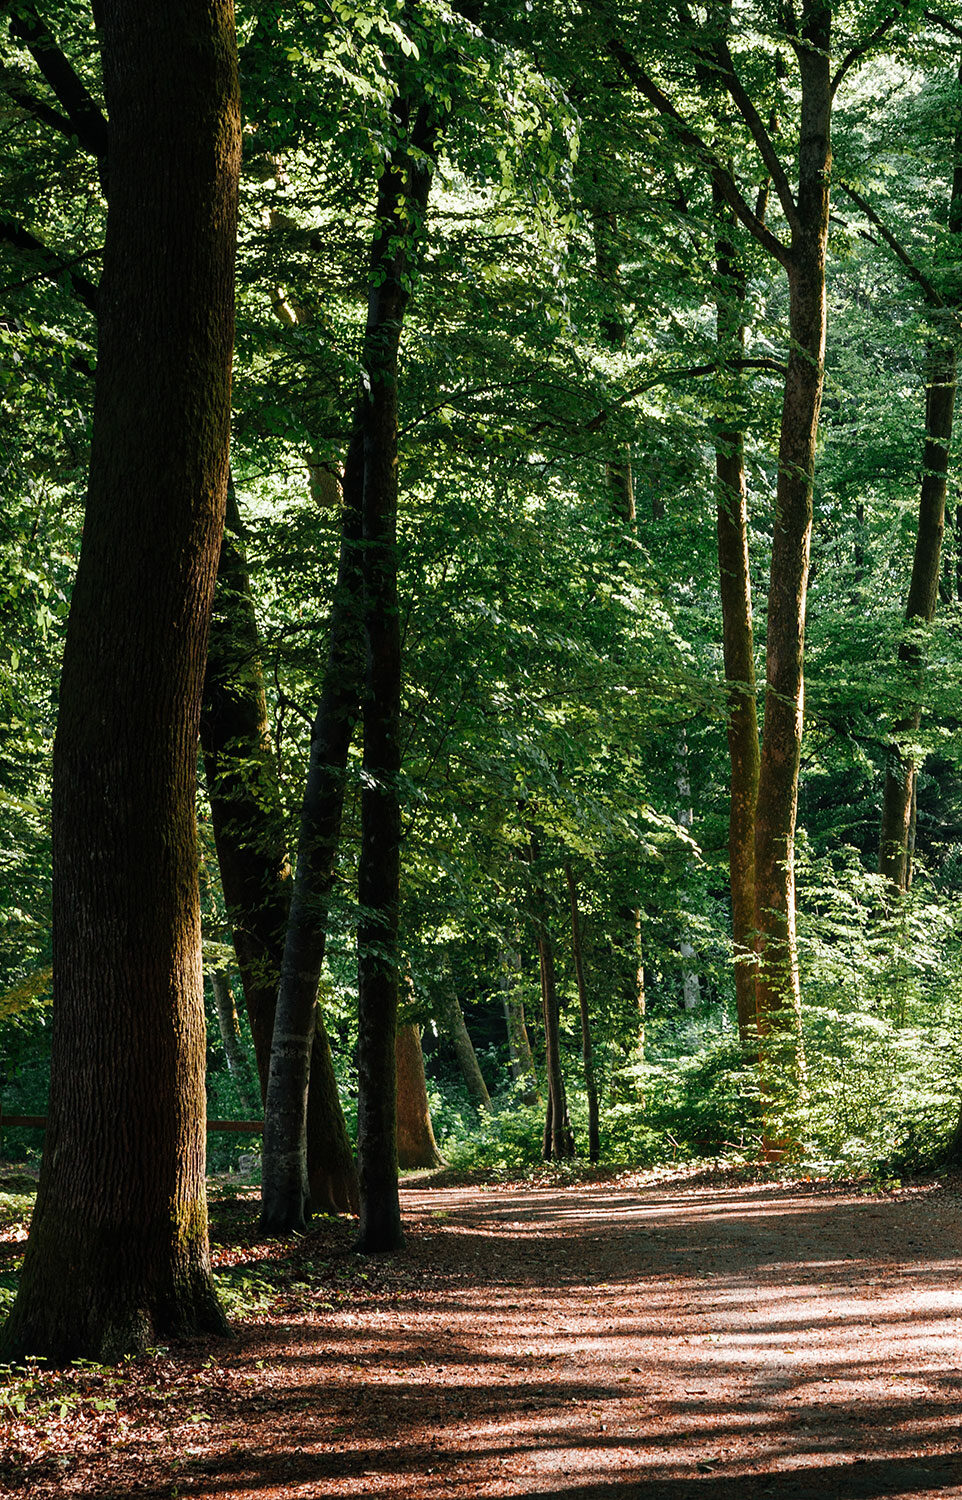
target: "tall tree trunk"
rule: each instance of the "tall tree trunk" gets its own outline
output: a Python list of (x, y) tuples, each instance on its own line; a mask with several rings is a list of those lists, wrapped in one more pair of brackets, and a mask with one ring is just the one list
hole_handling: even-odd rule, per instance
[(572, 951), (579, 1001), (582, 1037), (582, 1055), (588, 1111), (589, 1162), (596, 1163), (600, 1158), (600, 1142), (598, 1090), (595, 1077), (588, 1002), (584, 974), (581, 928), (576, 884), (570, 864), (565, 865), (565, 875), (568, 888), (571, 919)]
[(517, 976), (517, 982), (521, 977), (521, 959), (517, 951), (505, 952), (501, 956), (504, 1013), (509, 1049), (510, 1064), (512, 1079), (523, 1087), (522, 1100), (526, 1105), (533, 1105), (540, 1101), (535, 1067), (526, 1022), (523, 998), (518, 987), (512, 984), (512, 975)]
[(553, 951), (550, 936), (544, 921), (540, 917), (535, 921), (541, 980), (543, 1016), (546, 1044), (546, 1063), (548, 1094), (543, 1149), (544, 1160), (559, 1160), (572, 1158), (575, 1153), (573, 1134), (569, 1120), (560, 1049), (560, 1007), (555, 974)]
[[(691, 790), (688, 766), (688, 750), (686, 729), (681, 727), (676, 752), (676, 784), (679, 801), (678, 823), (689, 832), (693, 826), (693, 810), (691, 802)], [(698, 973), (693, 966), (696, 955), (689, 930), (684, 930), (679, 941), (679, 951), (682, 962), (682, 1007), (687, 1013), (695, 1010), (700, 1003), (701, 991)]]
[(797, 202), (788, 267), (789, 293), (789, 351), (782, 411), (768, 609), (765, 707), (755, 824), (755, 914), (759, 959), (756, 998), (760, 1046), (768, 1063), (796, 1078), (803, 1066), (800, 1033), (800, 992), (796, 943), (794, 843), (803, 712), (803, 649), (810, 548), (815, 447), (823, 384), (826, 316), (825, 267), (829, 206), (831, 91), (830, 75), (831, 9), (826, 0), (810, 0), (804, 8), (797, 56), (801, 79), (801, 97)]
[(260, 654), (260, 643), (243, 542), (243, 530), (233, 485), (229, 479), (226, 518), (215, 590), (201, 717), (201, 740), (214, 837), (226, 907), (243, 987), (263, 1097), (266, 1091), (280, 961), (290, 901), (291, 873), (287, 855), (282, 802), (271, 741)]
[(420, 1029), (416, 1022), (406, 1022), (397, 1026), (396, 1041), (397, 1112), (397, 1151), (399, 1167), (407, 1170), (441, 1165), (443, 1160), (435, 1140), (428, 1101)]
[(372, 254), (365, 366), (369, 387), (365, 404), (363, 510), (362, 515), (365, 666), (363, 709), (364, 752), (358, 892), (361, 915), (358, 926), (358, 1160), (361, 1204), (358, 1248), (366, 1252), (395, 1249), (403, 1242), (397, 1181), (395, 1032), (398, 1000), (397, 938), (400, 872), (400, 809), (399, 805), (401, 648), (397, 587), (398, 343), (430, 185), (427, 153), (433, 145), (434, 131), (426, 104), (416, 114), (403, 91), (395, 106), (395, 123), (401, 144), (379, 187), (376, 236)]
[(225, 0), (171, 0), (147, 9), (122, 0), (100, 0), (97, 19), (110, 124), (110, 196), (99, 305), (99, 345), (90, 475), (82, 548), (67, 633), (54, 761), (54, 1019), (50, 1100), (41, 1180), (19, 1292), (3, 1334), (3, 1358), (112, 1359), (175, 1335), (225, 1331), (210, 1271), (205, 1190), (205, 1039), (194, 797), (200, 698), (227, 482), (237, 181), (240, 157), (240, 118), (233, 11)]
[[(323, 1197), (315, 1200), (308, 1168), (309, 1083), (318, 1046), (329, 1055), (327, 1040), (318, 1027), (317, 993), (326, 949), (329, 897), (334, 884), (350, 742), (359, 713), (361, 661), (360, 640), (360, 513), (363, 466), (360, 416), (357, 412), (343, 479), (343, 507), (339, 567), (330, 617), (328, 655), (321, 697), (312, 726), (308, 770), (302, 802), (296, 866), (280, 971), (267, 1092), (263, 1156), (261, 1225), (266, 1231), (281, 1234), (303, 1229), (312, 1207), (324, 1208)], [(351, 1208), (359, 1206), (359, 1191), (353, 1168), (346, 1184)], [(330, 1114), (333, 1072), (325, 1066), (322, 1076)]]
[(220, 1035), (228, 1070), (236, 1090), (241, 1109), (249, 1117), (253, 1108), (247, 1085), (247, 1061), (241, 1042), (239, 1023), (233, 994), (227, 974), (219, 969), (212, 969), (210, 976)]
[[(271, 1050), (286, 931), (291, 907), (291, 871), (288, 863), (281, 793), (272, 749), (261, 663), (260, 642), (242, 537), (243, 530), (233, 485), (229, 482), (226, 525), (221, 550), (208, 655), (201, 720), (201, 739), (218, 863), (251, 1027), (263, 1102), (267, 1100)], [(307, 1107), (306, 1169), (311, 1201), (319, 1212), (346, 1212), (357, 1209), (357, 1177), (331, 1060), (330, 1049), (319, 1008), (315, 1006), (313, 1031), (308, 1027), (310, 1083)]]
[[(937, 607), (942, 537), (944, 532), (949, 450), (952, 432), (956, 383), (956, 356), (954, 347), (947, 345), (928, 351), (925, 397), (926, 432), (918, 526), (905, 620), (910, 632), (899, 647), (899, 662), (913, 681), (917, 691), (925, 657), (921, 629), (933, 621)], [(921, 723), (921, 702), (897, 720), (886, 770), (880, 836), (879, 870), (894, 892), (905, 892), (910, 882), (910, 852), (917, 768), (913, 742)]]
[[(717, 535), (724, 660), (728, 702), (728, 737), (730, 772), (729, 859), (736, 1004), (740, 1038), (747, 1043), (754, 1035), (756, 1005), (755, 984), (755, 819), (760, 757), (756, 696), (747, 507), (741, 379), (732, 368), (723, 399), (731, 403), (730, 413), (716, 434)], [(716, 223), (716, 320), (718, 345), (723, 366), (744, 352), (745, 275), (738, 259), (732, 220), (716, 181), (714, 188)]]
[(445, 1035), (453, 1046), (464, 1082), (472, 1102), (482, 1111), (490, 1112), (492, 1108), (491, 1099), (478, 1062), (474, 1046), (466, 1026), (462, 1009), (454, 987), (441, 989), (439, 1007), (440, 1017)]
[[(359, 393), (343, 480), (344, 503), (338, 577), (331, 614), (328, 661), (322, 696), (312, 728), (309, 767), (302, 808), (295, 880), (283, 962), (269, 1086), (262, 1194), (262, 1226), (277, 1234), (302, 1228), (312, 1207), (306, 1157), (308, 1050), (316, 1022), (315, 998), (325, 951), (329, 900), (335, 877), (349, 747), (361, 710), (370, 586), (379, 582), (383, 548), (368, 551), (366, 532), (379, 503), (396, 506), (396, 368), (408, 283), (419, 250), (430, 179), (422, 159), (412, 166), (404, 133), (379, 183), (375, 236), (371, 253), (369, 306), (360, 363), (373, 384)], [(393, 1035), (374, 1044), (390, 1098), (389, 1134), (394, 1137), (395, 1063)], [(367, 1247), (360, 1131), (366, 1108), (359, 1105), (358, 1201), (361, 1213), (361, 1247)], [(424, 151), (433, 137), (419, 116), (417, 148)], [(391, 452), (380, 461), (377, 445), (388, 440)], [(385, 378), (395, 415), (385, 411)], [(386, 477), (394, 498), (377, 489)], [(377, 669), (390, 676), (390, 662), (383, 660)], [(409, 107), (402, 99), (396, 108), (405, 113)]]

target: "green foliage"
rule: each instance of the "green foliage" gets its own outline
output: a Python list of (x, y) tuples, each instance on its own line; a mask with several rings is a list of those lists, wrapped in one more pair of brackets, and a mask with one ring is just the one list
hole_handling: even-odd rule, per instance
[(490, 1113), (473, 1109), (462, 1090), (453, 1100), (448, 1089), (443, 1096), (437, 1089), (430, 1089), (429, 1096), (435, 1135), (445, 1161), (454, 1169), (487, 1168), (507, 1172), (521, 1172), (541, 1162), (544, 1111), (542, 1106), (525, 1105), (519, 1098), (504, 1094), (497, 1099), (495, 1110)]
[(0, 1415), (9, 1421), (41, 1423), (52, 1417), (64, 1418), (98, 1414), (116, 1410), (117, 1396), (123, 1385), (123, 1378), (111, 1369), (85, 1361), (76, 1361), (67, 1370), (55, 1371), (31, 1363), (21, 1366), (0, 1365)]

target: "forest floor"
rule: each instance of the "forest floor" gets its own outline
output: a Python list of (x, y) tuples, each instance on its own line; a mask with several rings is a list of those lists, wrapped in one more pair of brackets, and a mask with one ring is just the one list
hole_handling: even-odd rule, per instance
[(0, 1494), (40, 1500), (74, 1496), (294, 1500), (564, 1495), (570, 1500), (684, 1500), (962, 1496), (962, 1191), (957, 1180), (870, 1194), (823, 1184), (739, 1182), (719, 1174), (654, 1179), (622, 1173), (592, 1182), (454, 1186), (406, 1184), (402, 1198), (408, 1240), (398, 1256), (362, 1259), (350, 1253), (351, 1225), (330, 1220), (292, 1246), (257, 1237), (255, 1191), (213, 1199), (215, 1253), (231, 1297), (248, 1306), (233, 1340), (159, 1351), (116, 1372), (93, 1368), (36, 1374), (9, 1387), (0, 1435)]

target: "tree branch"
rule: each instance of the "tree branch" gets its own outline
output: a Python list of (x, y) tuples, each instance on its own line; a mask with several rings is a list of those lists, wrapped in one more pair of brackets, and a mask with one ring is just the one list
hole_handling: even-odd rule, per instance
[(727, 42), (717, 43), (716, 52), (722, 79), (729, 94), (745, 122), (767, 170), (790, 228), (795, 233), (799, 227), (798, 213), (787, 175), (766, 127), (738, 76)]
[(791, 265), (791, 251), (757, 217), (740, 192), (732, 176), (703, 139), (688, 123), (640, 65), (637, 59), (618, 38), (608, 38), (608, 49), (632, 84), (660, 114), (671, 120), (682, 143), (695, 150), (713, 173), (717, 174), (720, 191), (733, 211), (757, 241), (786, 269)]
[(105, 181), (108, 146), (108, 127), (106, 118), (35, 8), (31, 6), (10, 18), (9, 29), (11, 37), (24, 43), (33, 57), (40, 71), (66, 113), (71, 129), (83, 149), (96, 158), (103, 186)]
[(830, 93), (833, 98), (846, 74), (857, 61), (873, 48), (875, 44), (884, 37), (899, 17), (900, 11), (891, 14), (860, 42), (850, 50), (838, 67), (830, 84)]
[(17, 105), (47, 126), (68, 137), (74, 137), (73, 128), (68, 118), (34, 96), (19, 79), (12, 79), (5, 82), (4, 87), (6, 93)]
[(934, 24), (939, 26), (958, 39), (962, 40), (962, 27), (948, 19), (948, 18), (937, 12), (925, 11), (925, 18)]
[(18, 249), (43, 258), (46, 263), (42, 267), (41, 274), (47, 279), (57, 283), (66, 276), (74, 294), (96, 318), (98, 305), (98, 287), (83, 275), (72, 269), (72, 262), (59, 256), (34, 235), (14, 221), (0, 217), (0, 239)]
[(922, 270), (917, 266), (908, 253), (884, 223), (875, 209), (854, 189), (839, 180), (838, 186), (868, 219), (911, 277), (922, 290), (927, 302), (936, 308), (945, 309), (946, 304), (935, 286)]

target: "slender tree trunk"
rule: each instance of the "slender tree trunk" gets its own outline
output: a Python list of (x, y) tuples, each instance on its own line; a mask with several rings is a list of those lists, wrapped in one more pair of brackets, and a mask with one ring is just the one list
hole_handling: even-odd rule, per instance
[(492, 1107), (489, 1093), (479, 1066), (475, 1049), (465, 1023), (463, 1013), (456, 992), (452, 989), (442, 990), (440, 1004), (443, 1028), (454, 1049), (462, 1076), (472, 1102), (483, 1111), (490, 1112)]
[[(636, 1056), (638, 1064), (643, 1067), (647, 1057), (647, 1005), (642, 934), (642, 914), (640, 908), (636, 908), (633, 913), (635, 968), (635, 990), (638, 1022)], [(643, 1092), (641, 1085), (638, 1092)]]
[(218, 865), (243, 988), (263, 1096), (266, 1091), (280, 961), (290, 901), (291, 872), (287, 856), (282, 803), (272, 748), (260, 657), (260, 643), (243, 546), (242, 525), (233, 486), (229, 480), (226, 519), (214, 598), (201, 718), (201, 740)]
[(441, 1165), (443, 1160), (434, 1136), (427, 1093), (420, 1029), (415, 1021), (397, 1025), (396, 1041), (397, 1111), (397, 1150), (399, 1167), (407, 1170)]
[[(430, 180), (422, 160), (411, 166), (403, 137), (379, 183), (376, 228), (371, 257), (369, 306), (361, 362), (372, 384), (358, 395), (343, 482), (344, 504), (338, 577), (331, 615), (328, 663), (321, 700), (313, 726), (291, 909), (282, 970), (269, 1089), (262, 1194), (262, 1226), (278, 1234), (302, 1228), (310, 1211), (311, 1195), (306, 1159), (308, 1048), (316, 1020), (315, 999), (325, 951), (329, 896), (334, 883), (349, 747), (361, 711), (362, 683), (370, 696), (376, 670), (379, 692), (399, 665), (399, 654), (392, 665), (390, 605), (390, 569), (397, 564), (389, 534), (368, 548), (378, 511), (391, 533), (396, 496), (396, 368), (409, 277), (419, 248)], [(383, 1075), (385, 1097), (373, 1115), (394, 1139), (394, 1037), (371, 1036), (362, 1024), (361, 1057), (371, 1042)], [(364, 1180), (371, 1194), (386, 1178), (389, 1201), (392, 1169), (382, 1166), (373, 1177), (361, 1162), (361, 1136), (367, 1128), (367, 1105), (359, 1103), (358, 1190), (361, 1218), (360, 1247), (373, 1249), (380, 1230), (368, 1232)], [(368, 841), (362, 825), (362, 864), (367, 847), (367, 870), (358, 882), (366, 886), (372, 874), (372, 802), (392, 820), (388, 804), (396, 792), (396, 773), (383, 800), (381, 784), (367, 787)], [(383, 637), (376, 645), (388, 654), (365, 667), (365, 639), (379, 606), (387, 606)], [(378, 726), (372, 721), (371, 753), (391, 753), (390, 707), (381, 699)], [(382, 913), (372, 907), (358, 929), (376, 927), (387, 940), (396, 916), (381, 930)], [(376, 899), (383, 901), (396, 857), (387, 852), (387, 862), (373, 878), (387, 880)], [(416, 145), (423, 151), (433, 137), (419, 116)], [(400, 1235), (399, 1206), (396, 1230), (384, 1229), (388, 1238)], [(373, 748), (386, 724), (388, 737)], [(378, 446), (386, 441), (390, 451), (382, 455)], [(395, 1164), (393, 1197), (397, 1197)]]
[[(360, 646), (360, 497), (363, 480), (362, 441), (358, 414), (345, 466), (340, 560), (330, 618), (328, 656), (323, 689), (312, 727), (308, 769), (301, 811), (296, 868), (282, 959), (268, 1081), (263, 1156), (261, 1225), (267, 1232), (288, 1233), (303, 1228), (315, 1200), (308, 1168), (309, 1083), (318, 1046), (329, 1057), (327, 1038), (318, 1029), (317, 994), (326, 947), (329, 898), (334, 884), (350, 742), (359, 712), (361, 659)], [(322, 1073), (328, 1115), (336, 1094), (332, 1069)], [(353, 1169), (345, 1183), (350, 1208), (358, 1207), (358, 1188)]]
[(576, 883), (570, 865), (566, 863), (565, 870), (571, 916), (572, 950), (579, 1001), (582, 1037), (582, 1054), (588, 1111), (589, 1162), (595, 1163), (600, 1159), (599, 1107), (597, 1086), (595, 1077), (588, 1002), (584, 974), (581, 931)]
[[(926, 433), (918, 527), (905, 620), (911, 632), (899, 647), (899, 661), (917, 687), (925, 658), (921, 630), (934, 620), (938, 597), (941, 548), (945, 522), (948, 460), (952, 430), (956, 384), (956, 354), (952, 345), (929, 350), (925, 397)], [(921, 726), (921, 706), (919, 702), (896, 722), (886, 770), (880, 837), (879, 869), (894, 892), (905, 892), (910, 882), (910, 852), (917, 766), (912, 741)]]
[(802, 84), (797, 207), (789, 265), (789, 353), (783, 402), (768, 608), (765, 708), (755, 825), (756, 926), (759, 958), (756, 1000), (761, 1049), (769, 1063), (797, 1078), (803, 1066), (800, 1033), (800, 992), (796, 945), (794, 843), (803, 712), (803, 650), (812, 517), (812, 494), (816, 437), (823, 385), (826, 316), (825, 267), (829, 205), (831, 95), (830, 78), (831, 9), (826, 0), (812, 0), (805, 9), (798, 60)]
[[(760, 758), (756, 698), (743, 422), (741, 418), (741, 379), (732, 370), (724, 397), (732, 403), (730, 417), (716, 434), (717, 535), (724, 658), (728, 700), (728, 737), (730, 772), (729, 859), (736, 1004), (740, 1038), (746, 1043), (754, 1036), (756, 1004), (755, 985), (755, 820)], [(744, 352), (745, 275), (739, 264), (730, 214), (715, 184), (717, 293), (716, 297), (717, 338), (723, 362)]]
[(233, 994), (227, 974), (220, 969), (212, 969), (210, 976), (220, 1036), (230, 1075), (234, 1083), (241, 1109), (249, 1117), (253, 1109), (247, 1086), (247, 1060), (242, 1047), (239, 1023)]
[[(291, 908), (291, 877), (287, 854), (282, 801), (270, 736), (260, 654), (260, 642), (242, 539), (242, 526), (232, 484), (228, 486), (227, 520), (220, 558), (201, 719), (201, 738), (218, 862), (255, 1047), (262, 1097), (266, 1105), (275, 1014), (287, 926)], [(311, 1201), (318, 1212), (357, 1211), (357, 1177), (332, 1065), (330, 1048), (319, 1007), (315, 1006), (313, 1031), (307, 1015), (310, 1079), (307, 1107), (306, 1169)]]
[(523, 1085), (522, 1101), (527, 1105), (533, 1105), (540, 1101), (535, 1067), (526, 1022), (523, 998), (520, 992), (512, 983), (512, 974), (521, 979), (521, 961), (518, 952), (503, 952), (501, 958), (503, 982), (503, 1002), (512, 1077), (515, 1083)]
[[(682, 962), (682, 1008), (689, 1013), (697, 1008), (702, 997), (698, 972), (693, 966), (696, 959), (696, 952), (691, 940), (690, 931), (684, 930), (679, 941), (679, 951)], [(693, 809), (691, 803), (691, 791), (688, 767), (688, 748), (686, 730), (681, 728), (676, 753), (676, 783), (679, 800), (678, 823), (689, 832), (693, 826)]]
[(553, 951), (549, 933), (541, 915), (535, 919), (536, 938), (540, 969), (543, 1018), (546, 1046), (546, 1065), (548, 1092), (543, 1152), (545, 1160), (558, 1160), (571, 1158), (574, 1154), (574, 1139), (568, 1115), (560, 1048), (560, 1008), (555, 975)]
[(358, 927), (358, 1159), (361, 1203), (358, 1248), (368, 1252), (395, 1249), (403, 1242), (397, 1181), (395, 1033), (398, 1001), (397, 937), (400, 871), (400, 809), (399, 805), (401, 649), (397, 588), (398, 342), (430, 186), (427, 154), (435, 139), (426, 105), (416, 116), (403, 92), (395, 106), (396, 126), (402, 145), (380, 183), (376, 235), (372, 256), (365, 367), (369, 382), (364, 429), (364, 476), (362, 521), (365, 664), (363, 711), (364, 752), (358, 892), (361, 915)]
[(100, 0), (97, 19), (110, 124), (110, 196), (99, 306), (99, 345), (90, 475), (82, 547), (66, 640), (54, 761), (54, 1019), (50, 1100), (41, 1179), (19, 1293), (3, 1334), (3, 1358), (113, 1359), (175, 1335), (225, 1331), (210, 1274), (205, 1187), (204, 1019), (194, 795), (200, 698), (227, 482), (237, 180), (240, 156), (240, 115), (232, 6), (219, 0), (171, 0), (148, 10), (120, 0)]

